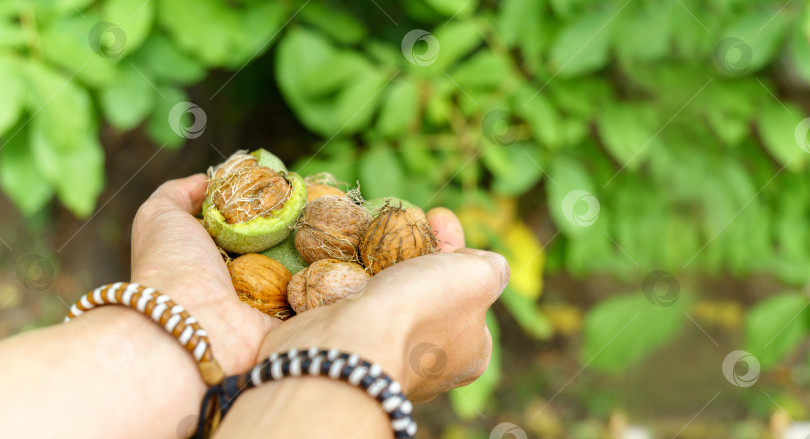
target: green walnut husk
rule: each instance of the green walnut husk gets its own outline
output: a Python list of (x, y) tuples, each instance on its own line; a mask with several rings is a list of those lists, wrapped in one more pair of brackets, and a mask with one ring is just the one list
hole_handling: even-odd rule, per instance
[(262, 252), (263, 255), (275, 260), (279, 262), (287, 268), (293, 275), (302, 269), (308, 267), (308, 265), (296, 248), (294, 243), (295, 231), (293, 231), (284, 241)]
[(404, 209), (414, 208), (416, 209), (423, 210), (414, 204), (400, 198), (394, 197), (383, 197), (363, 201), (362, 206), (370, 215), (375, 216), (383, 207), (387, 206), (400, 207)]
[(257, 159), (257, 165), (267, 167), (275, 171), (280, 173), (284, 173), (288, 172), (288, 170), (284, 163), (277, 156), (262, 148), (261, 148), (249, 153)]
[[(306, 186), (302, 177), (294, 172), (287, 172), (282, 163), (272, 154), (264, 150), (258, 150), (251, 153), (261, 163), (271, 164), (270, 168), (275, 170), (287, 180), (291, 189), (290, 195), (279, 209), (270, 211), (270, 216), (258, 216), (247, 221), (229, 224), (209, 197), (204, 201), (202, 209), (203, 215), (203, 224), (216, 243), (225, 250), (236, 253), (258, 253), (268, 249), (284, 241), (292, 232), (294, 225), (306, 202)], [(280, 163), (282, 168), (277, 168)]]

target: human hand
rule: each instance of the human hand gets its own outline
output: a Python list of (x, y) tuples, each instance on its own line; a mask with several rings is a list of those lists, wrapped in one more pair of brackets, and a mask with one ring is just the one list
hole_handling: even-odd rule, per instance
[(166, 294), (196, 317), (208, 333), (214, 355), (227, 374), (240, 373), (254, 365), (258, 349), (265, 334), (281, 322), (254, 309), (239, 300), (233, 288), (228, 270), (217, 247), (205, 229), (193, 215), (199, 212), (204, 199), (207, 182), (203, 173), (184, 178), (168, 181), (159, 187), (139, 209), (133, 222), (131, 264), (131, 280)]
[[(381, 365), (385, 371), (400, 382), (409, 398), (415, 401), (427, 400), (452, 388), (469, 384), (484, 372), (489, 363), (492, 341), (485, 320), (486, 311), (498, 297), (509, 279), (509, 268), (503, 256), (489, 252), (462, 248), (464, 244), (463, 232), (457, 218), (448, 209), (436, 208), (427, 214), (431, 228), (439, 240), (441, 253), (410, 259), (387, 269), (371, 278), (362, 293), (334, 304), (305, 312), (285, 322), (266, 337), (261, 349), (261, 355), (266, 356), (273, 352), (314, 346), (340, 349), (357, 354)], [(420, 345), (429, 347), (437, 362), (425, 374), (420, 365)], [(417, 358), (411, 359), (413, 352)]]

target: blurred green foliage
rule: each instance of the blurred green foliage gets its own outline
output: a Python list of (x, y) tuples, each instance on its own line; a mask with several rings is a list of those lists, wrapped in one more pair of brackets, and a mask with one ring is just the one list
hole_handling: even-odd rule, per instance
[[(756, 273), (773, 274), (790, 286), (803, 286), (810, 280), (810, 180), (806, 177), (808, 140), (802, 105), (810, 79), (810, 8), (800, 2), (757, 2), (745, 0), (678, 1), (508, 0), (497, 2), (450, 0), (379, 1), (379, 8), (350, 2), (159, 0), (144, 3), (125, 0), (0, 0), (0, 185), (25, 215), (37, 212), (54, 196), (79, 216), (90, 215), (103, 184), (103, 152), (97, 137), (102, 122), (124, 131), (142, 126), (158, 146), (178, 147), (185, 141), (168, 123), (169, 111), (188, 98), (182, 88), (200, 82), (212, 68), (238, 71), (257, 56), (272, 50), (275, 81), (299, 122), (322, 139), (293, 168), (305, 174), (328, 170), (347, 183), (359, 181), (366, 197), (399, 196), (425, 207), (444, 205), (459, 211), (475, 245), (491, 246), (509, 256), (516, 278), (502, 301), (529, 335), (546, 339), (552, 330), (535, 303), (543, 285), (530, 280), (546, 265), (546, 254), (514, 210), (504, 217), (504, 201), (542, 199), (559, 233), (552, 240), (546, 269), (581, 276), (604, 273), (637, 285), (650, 270), (665, 270), (684, 280), (687, 273), (744, 277)], [(605, 300), (588, 312), (584, 328), (583, 363), (604, 371), (618, 371), (675, 337), (692, 302), (684, 290), (674, 307), (655, 306), (639, 290)], [(807, 295), (789, 292), (756, 305), (746, 319), (746, 342), (766, 368), (778, 363), (808, 331)], [(467, 397), (484, 404), (498, 371), (464, 392), (481, 392)], [(461, 414), (471, 412), (455, 398)]]

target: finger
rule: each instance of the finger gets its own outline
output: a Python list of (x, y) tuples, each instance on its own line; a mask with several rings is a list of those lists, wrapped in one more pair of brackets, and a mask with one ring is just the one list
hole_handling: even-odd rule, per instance
[(391, 306), (413, 309), (413, 304), (418, 302), (420, 313), (427, 309), (439, 313), (458, 312), (483, 315), (486, 310), (500, 295), (509, 279), (510, 271), (507, 261), (500, 254), (484, 251), (458, 250), (452, 253), (437, 253), (407, 260), (384, 270), (369, 280), (368, 289), (372, 291), (399, 291), (395, 300), (390, 300), (390, 296), (383, 300)]
[(180, 209), (193, 215), (200, 211), (207, 187), (207, 177), (203, 174), (196, 174), (185, 178), (171, 180), (161, 185), (152, 195), (152, 199), (168, 201)]
[(438, 243), (438, 248), (440, 252), (451, 252), (466, 245), (462, 226), (456, 215), (449, 209), (442, 207), (438, 207), (430, 210), (427, 214), (427, 218), (431, 229), (436, 236)]

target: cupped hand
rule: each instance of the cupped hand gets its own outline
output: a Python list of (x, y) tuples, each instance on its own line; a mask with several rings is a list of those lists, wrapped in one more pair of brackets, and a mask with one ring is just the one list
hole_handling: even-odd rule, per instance
[(489, 363), (492, 341), (485, 320), (486, 311), (499, 296), (509, 279), (509, 268), (504, 258), (494, 253), (464, 248), (463, 231), (455, 215), (447, 209), (437, 208), (427, 213), (431, 228), (438, 237), (440, 253), (410, 259), (384, 270), (370, 279), (361, 293), (331, 305), (306, 311), (285, 322), (267, 336), (261, 349), (262, 358), (273, 352), (314, 346), (339, 349), (355, 353), (377, 363), (402, 384), (409, 398), (415, 401), (426, 400), (452, 388), (469, 384), (484, 372)]
[(264, 336), (281, 322), (262, 313), (241, 302), (235, 293), (227, 268), (217, 247), (198, 219), (193, 216), (200, 211), (208, 181), (204, 175), (198, 174), (186, 178), (169, 181), (160, 186), (139, 209), (134, 220), (132, 233), (131, 280), (166, 294), (196, 317), (208, 333), (214, 355), (228, 374), (240, 373), (254, 365), (259, 347)]

